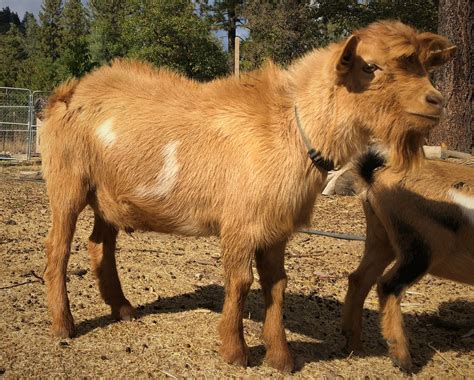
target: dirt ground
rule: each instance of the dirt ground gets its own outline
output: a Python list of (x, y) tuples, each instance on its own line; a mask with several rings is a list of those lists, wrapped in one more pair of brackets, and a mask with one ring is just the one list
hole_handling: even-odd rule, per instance
[[(53, 377), (153, 378), (282, 377), (280, 373), (265, 365), (261, 332), (263, 303), (258, 282), (254, 282), (246, 307), (245, 334), (251, 353), (251, 365), (244, 369), (225, 364), (219, 358), (217, 329), (223, 298), (223, 286), (219, 244), (217, 238), (196, 238), (150, 233), (120, 234), (118, 243), (117, 262), (125, 294), (138, 310), (139, 319), (129, 322), (113, 322), (109, 316), (109, 309), (100, 298), (88, 261), (87, 240), (92, 228), (91, 210), (84, 211), (79, 221), (68, 269), (68, 291), (78, 333), (75, 338), (59, 340), (52, 337), (45, 298), (45, 289), (31, 273), (41, 275), (45, 264), (44, 242), (50, 222), (44, 182), (17, 181), (19, 167), (0, 167), (0, 301), (3, 307), (0, 313), (0, 378)], [(347, 285), (347, 276), (357, 265), (363, 250), (363, 242), (338, 240), (296, 233), (287, 247), (286, 265), (289, 281), (285, 303), (285, 321), (289, 342), (298, 368), (290, 377), (300, 378), (373, 377), (409, 377), (392, 365), (378, 328), (376, 295), (371, 292), (365, 304), (364, 356), (354, 356), (344, 352), (340, 326), (341, 309)], [(474, 378), (474, 337), (468, 328), (448, 328), (442, 325), (454, 322), (472, 326), (474, 311), (474, 290), (467, 286), (427, 276), (410, 290), (403, 301), (404, 318), (410, 337), (416, 376), (424, 378)], [(319, 197), (315, 210), (312, 228), (356, 234), (365, 234), (362, 210), (356, 197)]]

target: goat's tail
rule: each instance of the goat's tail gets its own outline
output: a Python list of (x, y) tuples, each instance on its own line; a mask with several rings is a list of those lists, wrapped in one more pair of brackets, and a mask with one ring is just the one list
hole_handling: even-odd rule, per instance
[(58, 86), (48, 100), (45, 108), (43, 114), (45, 120), (49, 119), (52, 115), (60, 113), (64, 113), (67, 109), (72, 97), (79, 82), (77, 79), (71, 79)]
[(77, 80), (69, 80), (58, 86), (48, 100), (43, 113), (43, 119), (44, 123), (40, 131), (43, 177), (48, 183), (52, 183), (53, 179), (60, 177), (61, 168), (68, 167), (71, 165), (71, 156), (70, 151), (74, 152), (71, 135), (65, 131), (64, 127), (68, 124), (67, 119), (68, 108), (75, 92), (78, 82)]
[(386, 165), (386, 159), (380, 151), (373, 148), (371, 148), (365, 153), (357, 160), (355, 165), (357, 174), (361, 177), (365, 183), (365, 186), (370, 186), (374, 181), (374, 174), (375, 170)]

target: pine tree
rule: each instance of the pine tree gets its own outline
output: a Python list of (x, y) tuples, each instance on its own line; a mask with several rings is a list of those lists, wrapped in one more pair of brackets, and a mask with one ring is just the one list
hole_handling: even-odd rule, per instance
[(266, 59), (270, 58), (279, 64), (286, 65), (299, 56), (310, 49), (324, 44), (327, 39), (327, 29), (315, 16), (317, 9), (309, 0), (285, 0), (277, 2), (263, 2), (256, 0), (249, 0), (246, 4), (244, 14), (247, 21), (246, 26), (250, 32), (250, 36), (242, 45), (242, 59), (243, 69), (253, 69), (260, 66)]
[(17, 13), (11, 11), (9, 7), (4, 7), (0, 12), (0, 35), (3, 34), (7, 33), (10, 28), (10, 24), (13, 24), (17, 26), (20, 26), (20, 21)]
[(80, 0), (68, 0), (65, 4), (62, 14), (61, 25), (61, 48), (60, 50), (61, 56), (60, 60), (70, 74), (77, 77), (82, 75), (90, 69), (90, 56), (88, 46), (87, 36), (89, 32), (89, 21), (87, 12)]
[(39, 14), (39, 16), (41, 23), (40, 33), (41, 49), (42, 54), (46, 57), (50, 57), (54, 61), (58, 59), (60, 55), (61, 37), (62, 39), (61, 26), (62, 0), (43, 0), (42, 9)]
[(122, 31), (125, 20), (128, 13), (129, 1), (115, 0), (89, 0), (89, 6), (92, 13), (92, 18), (90, 40), (90, 49), (92, 62), (97, 65), (108, 62), (115, 57), (121, 57), (125, 55), (126, 51), (122, 38)]
[(228, 53), (228, 62), (229, 68), (233, 69), (235, 57), (234, 58), (235, 43), (238, 27), (244, 23), (243, 11), (246, 0), (202, 0), (198, 1), (201, 17), (205, 17), (210, 24), (212, 29), (216, 31), (225, 31), (227, 35), (226, 45)]
[(16, 86), (20, 87), (29, 88), (35, 90), (41, 90), (50, 89), (52, 86), (49, 81), (53, 81), (57, 71), (53, 70), (55, 66), (51, 59), (42, 55), (40, 38), (40, 27), (32, 13), (26, 12), (22, 21), (22, 25), (24, 32), (24, 42), (27, 55), (26, 60), (22, 62), (19, 75), (17, 81)]
[(205, 5), (207, 16), (215, 29), (224, 30), (227, 34), (227, 42), (229, 53), (232, 54), (234, 49), (234, 45), (238, 26), (243, 24), (244, 18), (242, 13), (244, 5), (247, 1), (243, 0), (216, 0), (211, 2), (207, 1)]
[(11, 23), (8, 31), (4, 34), (0, 36), (0, 86), (16, 87), (21, 68), (21, 64), (27, 57), (23, 36), (19, 28), (16, 24)]
[(36, 19), (32, 13), (26, 12), (22, 21), (22, 28), (24, 31), (25, 41), (25, 45), (26, 51), (29, 57), (35, 56), (38, 52), (40, 43), (39, 38), (40, 29)]

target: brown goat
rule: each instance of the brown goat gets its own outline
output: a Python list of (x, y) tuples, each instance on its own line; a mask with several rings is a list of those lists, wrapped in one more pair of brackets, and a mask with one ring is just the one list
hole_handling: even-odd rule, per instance
[[(405, 369), (410, 369), (411, 360), (404, 330), (400, 304), (404, 291), (422, 278), (426, 273), (474, 286), (474, 168), (438, 161), (426, 161), (415, 171), (403, 173), (388, 167), (374, 170), (384, 164), (383, 156), (369, 151), (358, 163), (359, 172), (366, 182), (362, 196), (367, 225), (367, 237), (364, 255), (357, 269), (349, 277), (349, 287), (344, 304), (343, 321), (343, 332), (347, 339), (348, 350), (360, 351), (362, 347), (360, 341), (363, 305), (369, 291), (376, 281), (379, 299), (382, 334), (388, 343), (391, 356), (395, 363)], [(394, 261), (394, 265), (383, 275), (384, 270)]]
[(285, 70), (270, 64), (239, 79), (233, 77), (200, 84), (165, 70), (157, 70), (147, 64), (130, 61), (116, 61), (76, 81), (71, 81), (58, 88), (48, 104), (43, 135), (43, 166), (52, 212), (52, 226), (47, 241), (48, 260), (45, 275), (54, 334), (62, 337), (74, 335), (74, 325), (66, 290), (66, 269), (77, 216), (89, 204), (95, 212), (95, 223), (88, 247), (102, 296), (116, 318), (131, 319), (133, 308), (123, 294), (116, 268), (114, 254), (118, 230), (142, 230), (193, 235), (219, 235), (221, 240), (225, 280), (225, 298), (219, 330), (222, 342), (220, 353), (227, 362), (243, 365), (248, 363), (248, 349), (244, 341), (242, 318), (245, 299), (253, 280), (252, 262), (255, 257), (265, 300), (263, 336), (267, 350), (266, 361), (280, 370), (292, 370), (293, 362), (287, 343), (283, 323), (282, 306), (286, 284), (284, 253), (287, 240), (296, 228), (309, 222), (315, 199), (327, 174), (325, 169), (314, 170), (308, 157), (295, 121), (296, 106), (309, 139), (325, 158), (341, 166), (363, 148), (371, 136), (376, 136), (396, 147), (395, 154), (402, 164), (413, 161), (426, 134), (437, 123), (442, 112), (442, 96), (431, 85), (427, 71), (448, 59), (454, 50), (445, 38), (431, 33), (420, 33), (398, 22), (380, 22), (355, 33), (344, 41), (310, 53)]

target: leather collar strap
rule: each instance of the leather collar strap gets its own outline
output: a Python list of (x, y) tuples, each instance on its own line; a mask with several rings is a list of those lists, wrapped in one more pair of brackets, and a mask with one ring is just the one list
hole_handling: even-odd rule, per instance
[(313, 164), (316, 168), (325, 170), (326, 171), (330, 171), (334, 170), (335, 166), (333, 161), (329, 159), (325, 159), (321, 154), (321, 152), (316, 151), (312, 146), (302, 126), (297, 107), (295, 104), (295, 111), (296, 123), (301, 135), (303, 141), (308, 151), (307, 153)]

